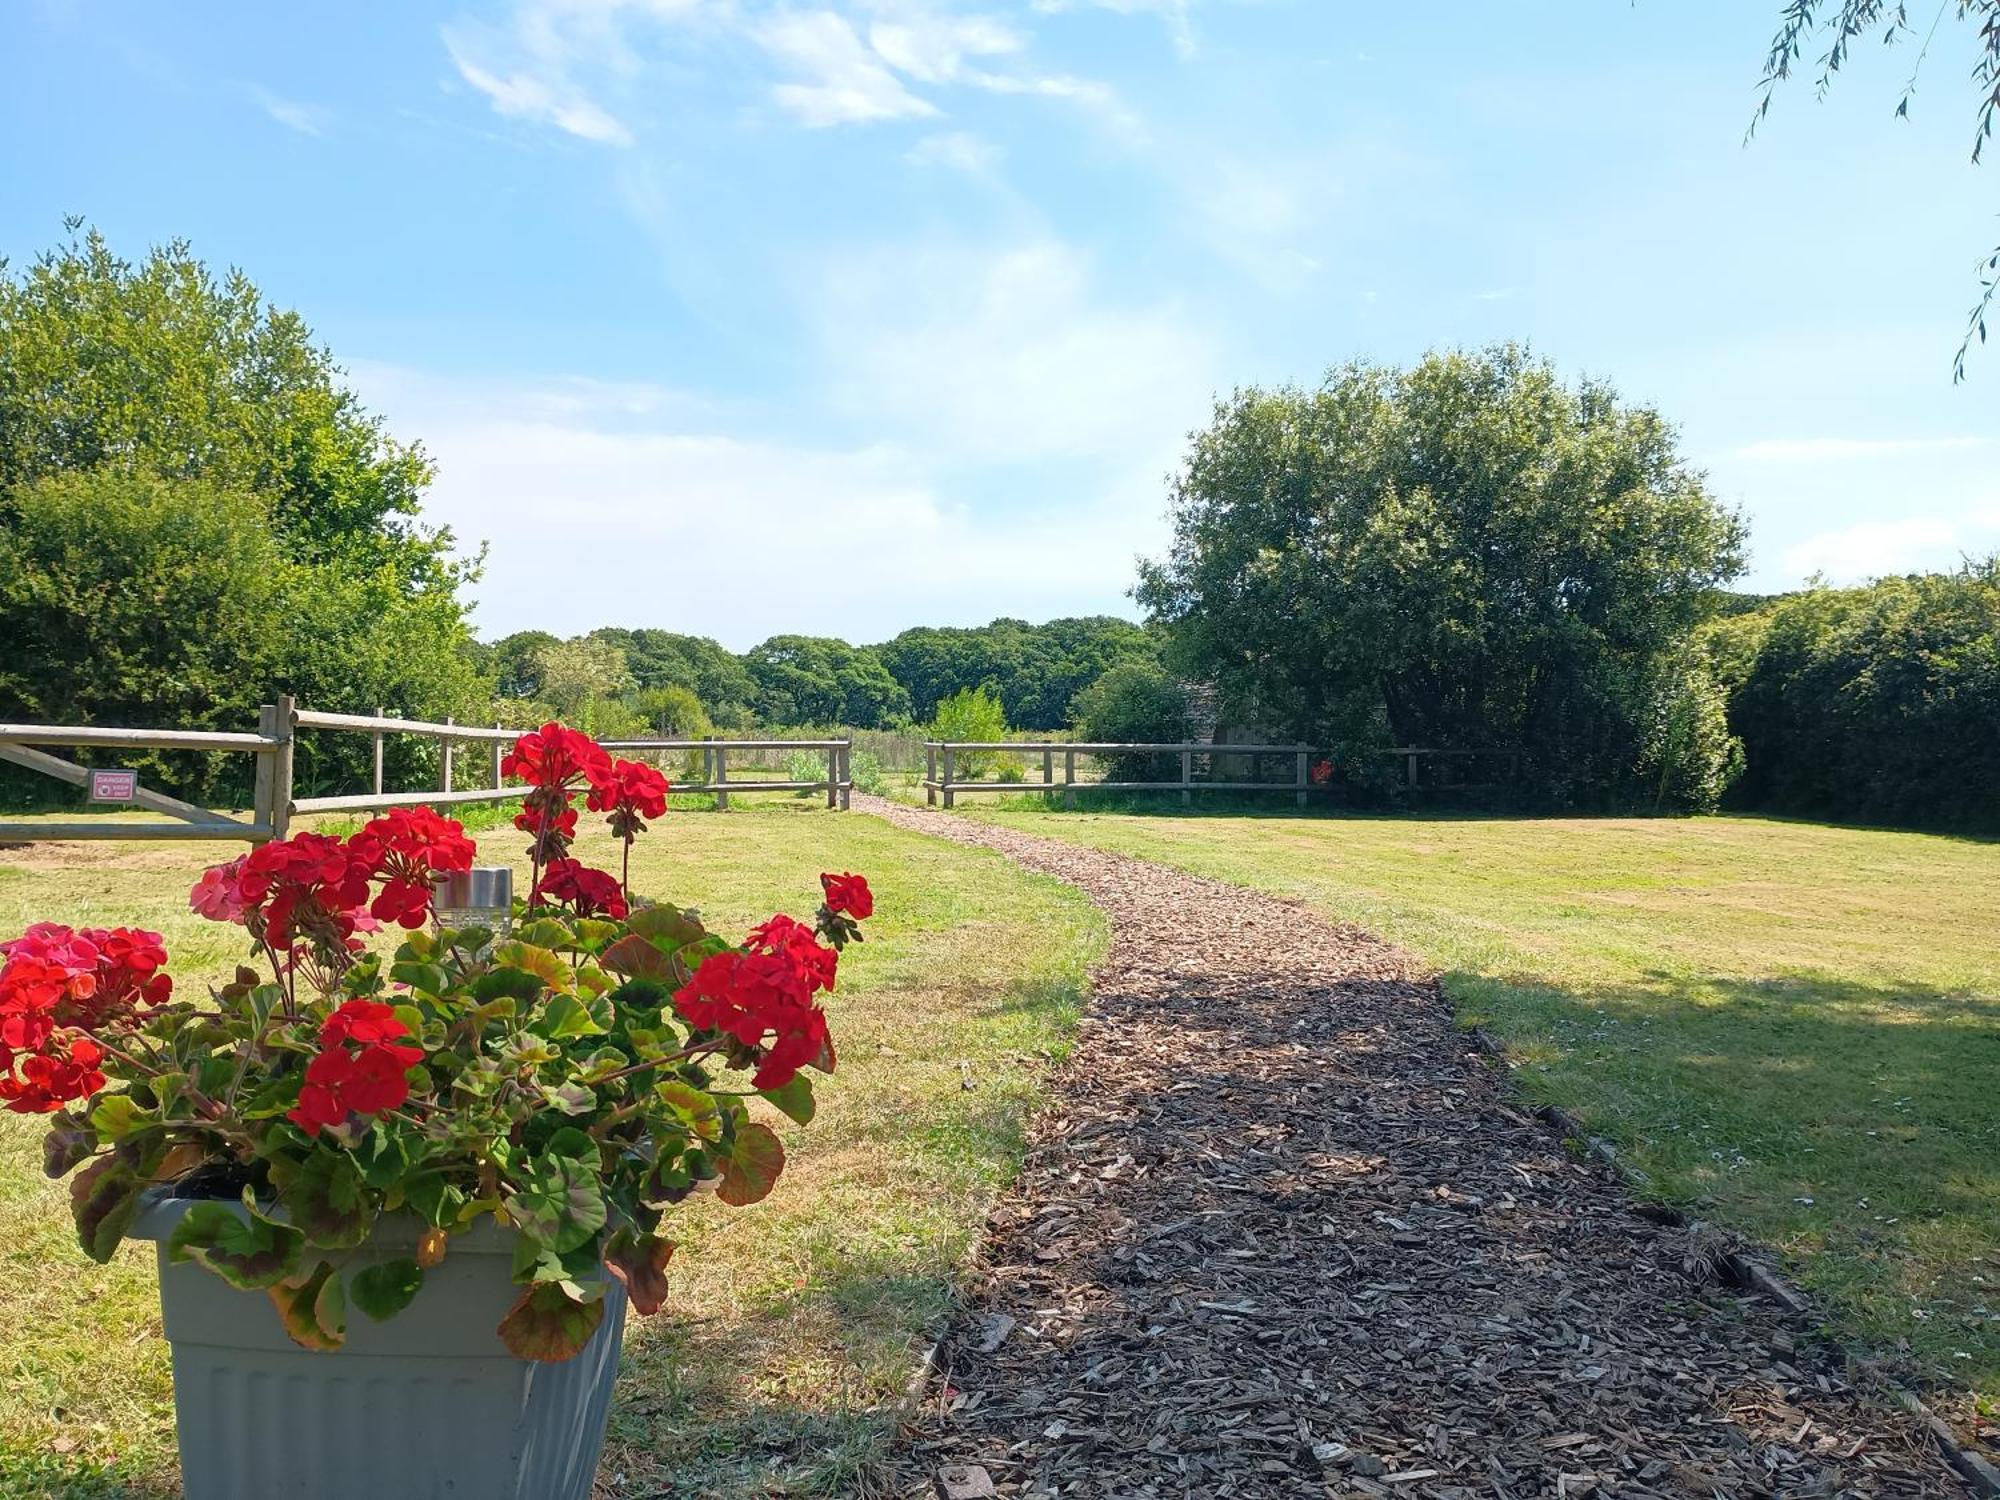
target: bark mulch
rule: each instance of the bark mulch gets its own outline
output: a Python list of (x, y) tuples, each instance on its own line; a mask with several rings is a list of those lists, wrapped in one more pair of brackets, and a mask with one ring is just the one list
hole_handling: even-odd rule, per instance
[(1081, 888), (1110, 915), (1114, 936), (1075, 1048), (1031, 1134), (1024, 1172), (993, 1210), (970, 1298), (950, 1327), (898, 1457), (901, 1494), (1150, 1500), (1154, 1497), (1964, 1496), (1916, 1419), (1857, 1391), (1835, 1360), (1768, 1302), (1716, 1284), (1700, 1237), (1646, 1218), (1601, 1164), (1577, 1159), (1511, 1099), (1504, 1077), (1480, 1058), (1431, 979), (1403, 952), (1280, 900), (1122, 857), (859, 796), (856, 805), (905, 827), (993, 849)]

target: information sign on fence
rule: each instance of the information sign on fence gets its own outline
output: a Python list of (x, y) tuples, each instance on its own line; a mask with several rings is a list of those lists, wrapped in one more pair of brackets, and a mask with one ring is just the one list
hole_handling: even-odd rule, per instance
[(88, 801), (102, 803), (131, 803), (137, 799), (138, 777), (136, 771), (113, 769), (93, 769), (89, 771), (88, 790)]

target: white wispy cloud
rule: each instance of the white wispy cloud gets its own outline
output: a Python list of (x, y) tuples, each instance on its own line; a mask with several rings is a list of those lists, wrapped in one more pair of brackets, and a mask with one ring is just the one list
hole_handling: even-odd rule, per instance
[(793, 77), (773, 87), (775, 100), (804, 124), (815, 127), (936, 115), (936, 107), (908, 90), (885, 59), (865, 43), (847, 19), (829, 10), (776, 13), (752, 32), (759, 45)]
[(818, 260), (805, 293), (815, 312), (833, 400), (840, 406), (923, 442), (956, 462), (984, 463), (1066, 456), (1140, 468), (1155, 481), (1188, 430), (1205, 418), (1221, 365), (1213, 341), (1183, 308), (1171, 302), (1127, 302), (1106, 291), (1088, 258), (1066, 242), (1044, 236), (1000, 247), (953, 242), (880, 245)]
[(281, 97), (261, 87), (253, 86), (250, 92), (252, 98), (269, 118), (294, 131), (316, 137), (323, 137), (329, 132), (333, 119), (333, 113), (326, 108)]
[(502, 115), (550, 125), (580, 139), (620, 147), (633, 145), (634, 135), (623, 122), (584, 93), (553, 76), (523, 68), (507, 72), (491, 71), (471, 55), (468, 46), (447, 30), (444, 42), (460, 78), (487, 97), (495, 110)]
[(1862, 522), (1817, 534), (1784, 550), (1779, 561), (1787, 572), (1802, 577), (1820, 573), (1837, 583), (1847, 583), (1914, 570), (1951, 567), (1964, 555), (1991, 547), (1995, 518), (1953, 518), (1933, 516)]
[(1976, 436), (1940, 436), (1936, 437), (1882, 438), (1826, 437), (1765, 440), (1751, 443), (1736, 450), (1736, 457), (1755, 461), (1804, 463), (1939, 453), (1985, 446), (1992, 440)]
[[(425, 505), (427, 517), (451, 526), (467, 547), (490, 543), (478, 596), (480, 632), (490, 637), (530, 625), (566, 633), (615, 622), (714, 634), (737, 649), (784, 630), (881, 640), (916, 621), (975, 623), (1003, 614), (1047, 615), (1119, 609), (1134, 549), (1159, 544), (1157, 481), (1049, 496), (1047, 506), (990, 517), (954, 502), (923, 456), (898, 444), (814, 445), (731, 430), (742, 418), (691, 409), (683, 392), (578, 380), (467, 381), (377, 364), (353, 371), (362, 396), (398, 431), (421, 435), (439, 473)], [(1047, 544), (1058, 526), (1064, 545)]]

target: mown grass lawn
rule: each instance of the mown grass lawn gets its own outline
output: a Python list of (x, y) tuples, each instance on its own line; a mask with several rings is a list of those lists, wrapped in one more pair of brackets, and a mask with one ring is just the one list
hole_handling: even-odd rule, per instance
[[(810, 912), (820, 870), (855, 870), (871, 877), (879, 903), (864, 946), (850, 950), (830, 1006), (841, 1071), (820, 1084), (821, 1113), (809, 1129), (786, 1132), (791, 1166), (772, 1197), (745, 1211), (691, 1198), (675, 1229), (674, 1298), (666, 1314), (632, 1328), (599, 1486), (607, 1496), (844, 1494), (883, 1437), (879, 1410), (908, 1380), (921, 1332), (948, 1304), (955, 1273), (995, 1191), (1012, 1173), (1048, 1058), (1064, 1049), (1103, 924), (1078, 894), (989, 855), (894, 830), (860, 814), (827, 813), (790, 800), (729, 811), (673, 813), (640, 841), (634, 888), (701, 908), (712, 927), (736, 933), (775, 909)], [(159, 1331), (150, 1247), (127, 1245), (110, 1266), (94, 1266), (73, 1245), (64, 1186), (43, 1180), (37, 1123), (4, 1116), (0, 1137), (0, 1496), (134, 1496), (173, 1492), (170, 1363)], [(192, 918), (184, 895), (202, 864), (232, 852), (222, 847), (98, 843), (0, 851), (0, 931), (11, 934), (32, 920), (152, 926), (164, 931), (182, 985), (233, 965), (241, 933)], [(510, 829), (481, 832), (482, 860), (519, 855), (521, 838)], [(580, 854), (615, 869), (609, 839), (586, 838)]]
[(1437, 966), (1464, 1021), (1484, 1023), (1509, 1043), (1530, 1096), (1566, 1106), (1619, 1146), (1655, 1194), (1775, 1245), (1833, 1315), (1833, 1331), (1867, 1349), (1909, 1352), (1926, 1372), (2000, 1401), (2000, 844), (1748, 818), (1548, 820), (1066, 813), (978, 807), (970, 815), (1142, 857), (1291, 897), (1404, 944)]

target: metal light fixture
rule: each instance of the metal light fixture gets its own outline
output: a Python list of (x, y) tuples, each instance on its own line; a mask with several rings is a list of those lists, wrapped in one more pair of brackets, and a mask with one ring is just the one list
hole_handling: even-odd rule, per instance
[(433, 902), (437, 923), (445, 929), (482, 928), (492, 933), (495, 941), (505, 938), (511, 930), (512, 912), (512, 869), (507, 866), (486, 866), (446, 874), (438, 882)]

